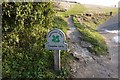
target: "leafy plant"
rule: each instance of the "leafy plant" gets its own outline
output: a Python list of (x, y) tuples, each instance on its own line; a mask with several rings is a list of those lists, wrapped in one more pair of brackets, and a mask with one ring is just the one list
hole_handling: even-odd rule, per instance
[(10, 2), (4, 2), (2, 5), (2, 28), (3, 26), (2, 31), (3, 34), (2, 39), (2, 53), (3, 51), (2, 59), (3, 57), (2, 66), (3, 66), (2, 70), (3, 78), (7, 78), (5, 77), (17, 79), (18, 78), (48, 78), (48, 79), (57, 77), (57, 76), (53, 69), (53, 51), (49, 51), (43, 47), (46, 41), (46, 39), (45, 37), (49, 30), (52, 29), (53, 25), (55, 24), (53, 21), (54, 16), (53, 3), (51, 2), (38, 2), (40, 3), (32, 2), (34, 3), (26, 2), (22, 3)]

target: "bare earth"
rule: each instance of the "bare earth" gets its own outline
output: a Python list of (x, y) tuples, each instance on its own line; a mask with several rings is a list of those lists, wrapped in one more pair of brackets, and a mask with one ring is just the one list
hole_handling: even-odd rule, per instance
[[(72, 17), (70, 17), (65, 20), (67, 20), (69, 29), (67, 33), (67, 37), (69, 38), (69, 47), (70, 51), (73, 55), (73, 56), (78, 58), (81, 59), (76, 62), (71, 63), (70, 66), (72, 67), (71, 71), (73, 75), (73, 77), (78, 78), (118, 78), (118, 44), (113, 41), (112, 38), (118, 34), (116, 33), (109, 33), (101, 34), (105, 37), (107, 45), (108, 45), (109, 53), (109, 55), (105, 56), (96, 56), (91, 54), (87, 49), (88, 48), (84, 48), (80, 45), (81, 41), (80, 39), (81, 35), (77, 30), (72, 21)], [(113, 25), (114, 23), (112, 25), (111, 21), (112, 22), (116, 21), (117, 23), (117, 17), (114, 17), (112, 18), (105, 23), (100, 26), (98, 30), (103, 29), (105, 29), (106, 25), (107, 25), (107, 28), (106, 29), (110, 27), (109, 26)], [(109, 24), (110, 22), (110, 25), (107, 24)], [(117, 28), (116, 24), (115, 25)]]

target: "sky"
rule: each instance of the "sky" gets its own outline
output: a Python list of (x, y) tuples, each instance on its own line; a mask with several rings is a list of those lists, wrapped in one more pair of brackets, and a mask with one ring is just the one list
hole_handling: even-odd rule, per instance
[(70, 1), (75, 1), (79, 2), (83, 4), (93, 4), (106, 6), (112, 6), (117, 5), (118, 7), (118, 3), (120, 0), (67, 0)]

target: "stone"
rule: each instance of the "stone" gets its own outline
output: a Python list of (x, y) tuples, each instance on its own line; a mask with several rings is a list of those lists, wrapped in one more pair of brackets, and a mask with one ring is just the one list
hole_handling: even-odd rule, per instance
[(111, 57), (107, 58), (110, 60), (111, 60)]
[(81, 47), (86, 48), (91, 48), (92, 46), (93, 45), (89, 43), (84, 41), (81, 41)]
[(93, 22), (96, 24), (98, 24), (98, 22), (94, 20)]
[(77, 61), (81, 60), (79, 58), (75, 57), (75, 60)]

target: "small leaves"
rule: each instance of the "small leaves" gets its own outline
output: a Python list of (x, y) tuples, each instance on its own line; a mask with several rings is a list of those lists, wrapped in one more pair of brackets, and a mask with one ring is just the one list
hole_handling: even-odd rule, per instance
[[(45, 2), (47, 3), (42, 2), (34, 3), (27, 2), (21, 3), (17, 3), (11, 2), (5, 3), (5, 1), (2, 5), (2, 21), (3, 19), (2, 30), (3, 35), (2, 38), (2, 46), (3, 56), (2, 54), (3, 60), (3, 77), (9, 77), (9, 76), (13, 78), (23, 77), (27, 77), (29, 78), (42, 76), (44, 77), (49, 73), (52, 71), (48, 71), (48, 73), (44, 73), (47, 72), (44, 70), (51, 68), (51, 64), (53, 64), (53, 57), (51, 57), (51, 53), (53, 53), (45, 50), (47, 49), (43, 48), (43, 44), (44, 44), (46, 39), (43, 37), (47, 34), (48, 28), (49, 30), (52, 26), (52, 19), (54, 14), (53, 13), (52, 3), (50, 2)], [(46, 10), (46, 15), (44, 15), (44, 13)], [(43, 72), (39, 74), (40, 71), (44, 71)], [(50, 77), (52, 74), (48, 76)]]

